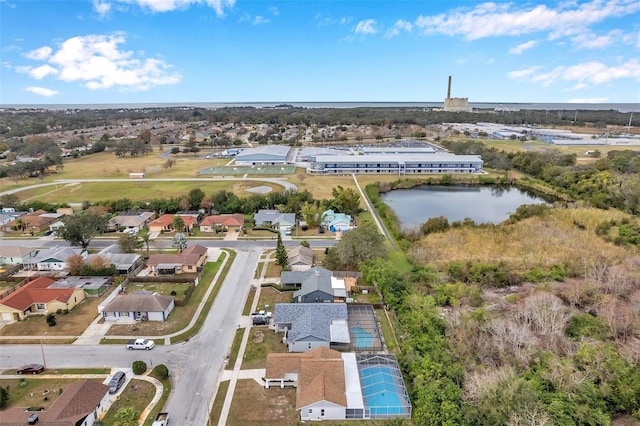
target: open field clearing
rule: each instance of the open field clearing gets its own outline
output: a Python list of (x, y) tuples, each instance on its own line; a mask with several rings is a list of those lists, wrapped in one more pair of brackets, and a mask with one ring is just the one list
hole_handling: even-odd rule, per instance
[[(24, 378), (18, 379), (6, 379), (0, 380), (0, 386), (10, 390), (7, 408), (16, 407), (42, 407), (47, 410), (58, 398), (62, 389), (63, 393), (68, 386), (82, 379), (56, 379), (34, 378), (26, 376)], [(12, 370), (10, 374), (16, 373)], [(102, 380), (95, 380), (101, 383)]]
[(80, 203), (86, 201), (92, 201), (113, 200), (123, 198), (127, 198), (134, 201), (141, 200), (147, 201), (158, 198), (180, 197), (185, 196), (194, 188), (199, 188), (209, 195), (221, 190), (232, 191), (238, 195), (249, 195), (248, 189), (259, 186), (268, 186), (277, 191), (283, 189), (278, 185), (256, 181), (165, 181), (157, 182), (142, 180), (138, 181), (106, 182), (85, 182), (70, 184), (63, 184), (37, 188), (22, 191), (17, 194), (21, 201), (36, 199), (42, 201), (53, 203), (67, 202), (72, 203)]
[(595, 228), (598, 223), (615, 218), (620, 219), (626, 216), (622, 213), (592, 209), (553, 209), (544, 217), (533, 217), (510, 225), (504, 224), (497, 227), (451, 229), (444, 233), (431, 234), (423, 238), (420, 245), (411, 250), (411, 255), (420, 262), (435, 263), (443, 267), (453, 261), (493, 263), (506, 262), (512, 270), (524, 271), (536, 266), (565, 265), (574, 271), (581, 271), (597, 263), (599, 259), (623, 260), (629, 258), (629, 250), (605, 241), (595, 235)]

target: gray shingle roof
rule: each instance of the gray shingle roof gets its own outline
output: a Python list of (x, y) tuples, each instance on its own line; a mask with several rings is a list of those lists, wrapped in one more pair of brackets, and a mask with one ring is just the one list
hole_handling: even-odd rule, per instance
[(327, 342), (331, 342), (331, 324), (333, 320), (340, 319), (348, 319), (347, 309), (347, 305), (343, 303), (328, 303), (324, 304), (310, 303), (304, 303), (292, 304), (280, 303), (275, 306), (274, 319), (275, 324), (291, 324), (291, 328), (288, 334), (288, 340), (294, 342), (307, 337), (312, 336)]
[(301, 284), (307, 276), (311, 274), (315, 274), (315, 271), (319, 271), (321, 276), (325, 275), (332, 276), (333, 272), (321, 267), (317, 266), (305, 271), (286, 271), (282, 272), (281, 277), (281, 283), (284, 285)]
[(118, 296), (104, 308), (104, 311), (109, 312), (131, 312), (135, 311), (146, 312), (164, 312), (173, 301), (173, 297), (158, 295), (148, 295), (133, 294), (129, 295), (122, 295)]

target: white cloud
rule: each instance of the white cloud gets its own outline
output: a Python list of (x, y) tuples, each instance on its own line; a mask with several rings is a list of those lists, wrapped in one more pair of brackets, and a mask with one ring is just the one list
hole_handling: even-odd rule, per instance
[(43, 46), (43, 47), (27, 52), (24, 55), (26, 58), (34, 60), (45, 60), (50, 56), (52, 52), (52, 48), (48, 46)]
[(170, 65), (159, 59), (143, 58), (131, 51), (120, 50), (119, 46), (126, 41), (124, 35), (120, 34), (113, 35), (90, 35), (73, 37), (61, 43), (58, 49), (47, 57), (47, 63), (37, 67), (27, 66), (16, 67), (16, 71), (28, 73), (32, 78), (39, 79), (52, 75), (61, 80), (68, 82), (79, 82), (89, 89), (100, 89), (117, 88), (129, 90), (145, 90), (158, 85), (177, 84), (181, 79), (180, 75), (169, 71)]
[(16, 71), (24, 73), (28, 73), (31, 77), (37, 80), (40, 80), (49, 75), (54, 75), (58, 73), (57, 69), (47, 64), (36, 67), (28, 67), (30, 66), (22, 67), (16, 67)]
[(354, 30), (354, 33), (359, 34), (377, 34), (376, 24), (377, 26), (377, 21), (373, 19), (369, 19), (358, 22)]
[(532, 75), (541, 67), (537, 66), (533, 66), (528, 68), (520, 70), (514, 71), (508, 73), (508, 77), (511, 79), (519, 79), (527, 77)]
[(584, 4), (573, 3), (566, 3), (556, 8), (541, 4), (527, 7), (518, 7), (516, 2), (502, 4), (492, 3), (485, 3), (478, 5), (472, 9), (464, 8), (457, 9), (451, 14), (443, 14), (432, 16), (419, 16), (414, 24), (423, 30), (425, 34), (461, 35), (468, 40), (473, 40), (487, 37), (511, 35), (511, 36), (541, 32), (549, 32), (550, 39), (582, 33), (590, 25), (611, 17), (617, 17), (635, 13), (640, 11), (640, 3), (636, 0), (594, 0)]
[[(234, 7), (236, 0), (112, 0), (109, 2), (105, 0), (101, 1), (97, 0), (101, 5), (102, 8), (110, 7), (110, 4), (117, 2), (118, 3), (133, 4), (152, 12), (159, 13), (185, 9), (194, 4), (205, 4), (215, 10), (217, 15), (222, 16), (225, 10)], [(94, 2), (94, 8), (99, 14), (99, 10), (96, 9)]]
[(55, 90), (44, 88), (43, 87), (29, 86), (24, 89), (30, 92), (41, 96), (50, 97), (59, 94), (59, 92)]
[(511, 54), (520, 54), (526, 50), (530, 49), (534, 47), (538, 44), (538, 42), (534, 40), (530, 40), (530, 41), (525, 42), (518, 45), (510, 49), (509, 52)]
[(111, 9), (111, 3), (110, 3), (106, 1), (98, 0), (94, 0), (93, 3), (93, 7), (95, 12), (96, 12), (102, 17), (106, 16), (110, 11)]
[(271, 21), (267, 18), (258, 15), (254, 17), (252, 21), (252, 25), (257, 25), (266, 24), (270, 22)]
[(636, 59), (632, 59), (616, 66), (608, 66), (600, 62), (595, 61), (582, 63), (570, 66), (559, 66), (547, 72), (542, 72), (538, 73), (539, 67), (534, 67), (524, 70), (509, 72), (508, 77), (514, 79), (527, 79), (532, 82), (541, 84), (546, 87), (561, 82), (574, 82), (575, 84), (572, 89), (576, 90), (606, 83), (614, 80), (623, 79), (631, 79), (640, 80), (640, 62)]
[(572, 41), (580, 48), (587, 49), (601, 49), (612, 45), (618, 41), (623, 41), (626, 39), (623, 33), (619, 30), (611, 30), (608, 34), (599, 36), (592, 33), (582, 33), (572, 37)]
[(605, 103), (609, 101), (609, 98), (605, 97), (596, 97), (594, 98), (578, 98), (570, 99), (565, 102), (569, 103)]
[(397, 20), (392, 28), (389, 29), (385, 34), (385, 38), (391, 38), (399, 35), (402, 31), (411, 32), (414, 26), (410, 22), (402, 20)]
[(279, 12), (278, 8), (274, 6), (270, 6), (268, 9), (271, 14), (275, 16), (278, 16), (280, 12)]

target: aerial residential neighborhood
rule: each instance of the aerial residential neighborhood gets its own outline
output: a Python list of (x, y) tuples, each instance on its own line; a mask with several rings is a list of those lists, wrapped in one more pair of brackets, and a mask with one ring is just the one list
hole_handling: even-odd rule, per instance
[[(115, 424), (122, 419), (144, 425), (189, 424), (297, 424), (308, 421), (428, 424), (452, 403), (469, 416), (482, 416), (467, 399), (491, 406), (495, 399), (475, 400), (478, 387), (495, 385), (479, 371), (498, 363), (524, 369), (537, 365), (539, 350), (558, 360), (587, 350), (585, 334), (617, 345), (609, 377), (636, 377), (631, 365), (638, 337), (637, 276), (633, 261), (632, 199), (612, 200), (619, 212), (603, 223), (597, 197), (587, 198), (583, 207), (555, 184), (560, 168), (604, 167), (592, 145), (588, 151), (563, 132), (562, 138), (537, 143), (530, 128), (495, 129), (486, 123), (445, 123), (420, 129), (397, 127), (398, 137), (382, 136), (384, 127), (368, 131), (368, 139), (349, 126), (326, 126), (323, 139), (299, 138), (290, 145), (260, 142), (271, 126), (245, 123), (234, 149), (214, 141), (237, 130), (237, 124), (173, 120), (168, 130), (197, 137), (158, 140), (167, 122), (142, 118), (123, 127), (134, 133), (151, 129), (155, 145), (146, 152), (119, 152), (121, 141), (102, 135), (99, 128), (85, 137), (87, 145), (105, 143), (99, 151), (85, 150), (34, 173), (12, 174), (19, 168), (45, 159), (23, 162), (9, 153), (5, 159), (1, 203), (0, 276), (0, 388), (8, 405), (0, 411), (0, 424)], [(636, 152), (619, 139), (605, 149), (615, 167), (632, 167)], [(622, 263), (585, 267), (583, 262), (597, 262), (613, 252)], [(598, 334), (581, 327), (587, 316), (601, 322)], [(52, 145), (61, 146), (63, 129), (46, 133)], [(621, 410), (611, 416), (622, 424), (634, 415)], [(549, 257), (531, 257), (531, 247), (544, 247)], [(566, 242), (582, 238), (593, 228), (587, 244), (573, 245)], [(550, 146), (559, 146), (568, 140), (567, 151), (549, 154)], [(435, 395), (447, 399), (435, 407), (426, 402)], [(553, 190), (554, 198), (543, 198), (542, 183)], [(555, 317), (539, 317), (542, 308), (559, 314)], [(498, 150), (510, 143), (516, 153)], [(143, 143), (140, 135), (126, 143)], [(484, 137), (491, 148), (479, 148)], [(517, 418), (505, 412), (495, 418)], [(588, 285), (593, 296), (580, 293)]]

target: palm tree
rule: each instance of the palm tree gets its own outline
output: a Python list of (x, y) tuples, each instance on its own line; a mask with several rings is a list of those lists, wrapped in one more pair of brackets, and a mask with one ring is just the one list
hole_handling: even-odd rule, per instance
[(118, 421), (114, 423), (114, 426), (138, 426), (138, 421), (140, 414), (132, 407), (126, 407), (120, 409), (116, 415)]
[(149, 247), (151, 239), (150, 233), (148, 229), (149, 228), (145, 228), (138, 233), (138, 237), (143, 244), (145, 244), (147, 253), (147, 257), (149, 257)]

